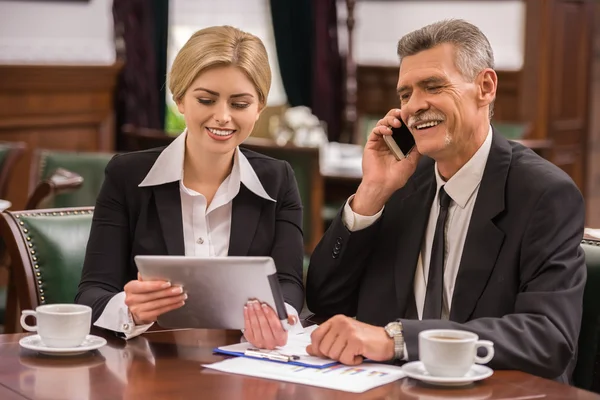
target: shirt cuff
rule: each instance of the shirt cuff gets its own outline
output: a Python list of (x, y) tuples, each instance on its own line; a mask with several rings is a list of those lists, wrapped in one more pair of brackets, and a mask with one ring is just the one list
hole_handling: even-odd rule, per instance
[(285, 303), (286, 310), (288, 315), (292, 315), (296, 317), (297, 323), (290, 328), (292, 329), (288, 330), (289, 334), (297, 334), (301, 333), (305, 330), (304, 329), (301, 323), (298, 312), (297, 311), (294, 307), (287, 303)]
[(130, 339), (140, 335), (149, 329), (154, 324), (136, 325), (128, 308), (125, 304), (125, 292), (120, 292), (110, 299), (100, 317), (95, 321), (94, 326), (100, 327), (106, 329), (124, 334), (125, 339)]
[(349, 231), (353, 232), (361, 230), (366, 228), (370, 226), (378, 220), (381, 216), (385, 207), (382, 208), (379, 212), (372, 216), (365, 216), (355, 213), (352, 209), (350, 205), (355, 195), (352, 195), (347, 201), (344, 207), (342, 215), (342, 219), (344, 224)]

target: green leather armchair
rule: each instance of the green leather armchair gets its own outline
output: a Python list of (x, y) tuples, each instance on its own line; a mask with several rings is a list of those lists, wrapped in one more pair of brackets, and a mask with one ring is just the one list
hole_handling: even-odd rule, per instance
[(58, 168), (62, 168), (80, 175), (83, 179), (83, 184), (79, 189), (60, 194), (50, 198), (44, 202), (43, 207), (48, 208), (94, 206), (96, 199), (104, 180), (104, 171), (107, 164), (115, 154), (109, 153), (81, 152), (69, 152), (49, 150), (39, 150), (32, 164), (32, 171), (30, 192), (32, 192), (36, 185), (43, 180), (49, 179)]
[[(0, 229), (6, 243), (12, 261), (11, 268), (11, 278), (9, 288), (9, 299), (14, 298), (18, 300), (18, 304), (8, 304), (5, 333), (13, 333), (20, 330), (17, 321), (19, 310), (32, 309), (42, 304), (63, 303), (73, 303), (79, 283), (93, 216), (93, 207), (71, 208), (7, 212), (0, 214)], [(16, 296), (11, 295), (16, 291)]]
[(585, 238), (582, 242), (582, 248), (584, 249), (587, 269), (587, 280), (584, 293), (582, 323), (578, 343), (578, 358), (576, 367), (573, 374), (573, 381), (574, 385), (580, 388), (595, 392), (600, 394), (600, 274), (600, 241)]

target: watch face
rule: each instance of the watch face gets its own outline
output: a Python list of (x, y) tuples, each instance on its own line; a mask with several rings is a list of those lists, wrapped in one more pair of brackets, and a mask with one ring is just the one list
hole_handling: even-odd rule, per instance
[(388, 334), (388, 335), (393, 336), (398, 335), (402, 333), (401, 325), (398, 323), (394, 322), (387, 325), (386, 325), (385, 329)]

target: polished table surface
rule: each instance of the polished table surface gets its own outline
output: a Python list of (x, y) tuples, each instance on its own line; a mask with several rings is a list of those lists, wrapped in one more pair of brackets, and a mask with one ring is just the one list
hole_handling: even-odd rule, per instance
[(445, 399), (600, 399), (598, 395), (516, 371), (498, 371), (485, 381), (461, 389), (443, 389), (424, 386), (410, 379), (404, 379), (358, 394), (224, 373), (202, 368), (204, 364), (224, 359), (211, 353), (214, 347), (239, 341), (240, 331), (196, 330), (154, 331), (126, 342), (115, 337), (107, 336), (108, 345), (96, 351), (73, 357), (52, 357), (39, 355), (35, 352), (20, 348), (18, 341), (24, 334), (0, 335), (0, 399), (169, 399), (205, 398), (214, 399), (416, 399), (424, 400)]

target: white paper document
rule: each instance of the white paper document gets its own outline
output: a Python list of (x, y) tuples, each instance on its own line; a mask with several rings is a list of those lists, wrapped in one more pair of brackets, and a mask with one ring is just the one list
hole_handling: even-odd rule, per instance
[[(306, 352), (306, 347), (311, 343), (310, 334), (319, 326), (313, 325), (296, 334), (289, 334), (287, 345), (278, 348), (271, 352), (281, 354), (298, 356), (298, 359), (292, 364), (302, 364), (302, 366), (313, 366), (320, 367), (329, 365), (336, 362), (330, 359), (327, 359), (311, 356)], [(244, 354), (249, 349), (253, 347), (250, 343), (246, 342), (220, 347), (217, 349), (225, 354), (238, 355)], [(268, 353), (270, 352), (264, 349), (263, 353)]]
[(339, 364), (321, 369), (291, 365), (242, 357), (238, 357), (203, 366), (207, 368), (225, 372), (277, 380), (320, 387), (356, 393), (361, 393), (371, 389), (397, 380), (406, 376), (400, 367), (382, 364), (364, 363), (355, 367)]

